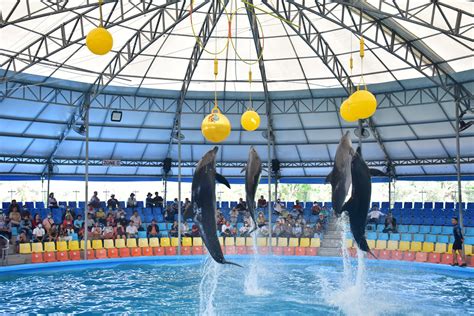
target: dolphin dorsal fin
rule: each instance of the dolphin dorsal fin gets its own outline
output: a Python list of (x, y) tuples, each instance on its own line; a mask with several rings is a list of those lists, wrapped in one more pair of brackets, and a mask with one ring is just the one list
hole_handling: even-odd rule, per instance
[(229, 183), (225, 177), (218, 173), (216, 173), (215, 177), (216, 181), (218, 181), (220, 183), (225, 185), (226, 186), (230, 189), (231, 187)]

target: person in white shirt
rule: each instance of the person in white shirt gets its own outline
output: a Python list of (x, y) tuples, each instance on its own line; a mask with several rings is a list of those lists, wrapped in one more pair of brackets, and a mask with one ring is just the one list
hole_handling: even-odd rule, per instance
[(133, 193), (131, 193), (130, 196), (127, 201), (127, 207), (130, 208), (135, 208), (137, 204), (136, 197), (135, 199), (135, 194)]
[(136, 238), (138, 231), (135, 225), (134, 224), (133, 220), (130, 220), (129, 224), (126, 229), (126, 232), (127, 238)]
[(229, 230), (230, 232), (231, 226), (229, 222), (230, 221), (227, 221), (222, 225), (221, 232), (224, 233), (227, 231), (225, 230)]
[(376, 207), (374, 207), (368, 214), (369, 219), (368, 222), (369, 223), (373, 223), (377, 224), (379, 220), (380, 216), (384, 216), (386, 215), (382, 212)]
[(45, 234), (45, 231), (43, 227), (42, 228), (42, 224), (38, 224), (38, 226), (33, 230), (32, 235), (33, 233), (33, 238), (35, 242), (42, 242), (44, 238)]
[(130, 218), (131, 221), (133, 221), (134, 225), (137, 229), (137, 230), (140, 229), (141, 225), (142, 225), (142, 221), (140, 215), (139, 216), (138, 211), (134, 211), (133, 215)]

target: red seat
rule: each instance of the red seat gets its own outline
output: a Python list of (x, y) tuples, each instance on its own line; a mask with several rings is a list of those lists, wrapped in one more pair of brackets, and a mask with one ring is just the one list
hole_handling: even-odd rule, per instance
[(298, 256), (304, 256), (306, 251), (306, 248), (304, 247), (296, 247), (295, 255)]
[(107, 257), (110, 258), (118, 258), (118, 249), (116, 248), (109, 248), (111, 249), (107, 249)]
[(153, 251), (151, 247), (143, 247), (142, 250), (142, 255), (145, 256), (151, 256), (153, 255)]
[(142, 255), (141, 253), (141, 249), (138, 247), (134, 247), (132, 248), (131, 249), (131, 256), (134, 257), (140, 256)]
[(88, 260), (91, 259), (96, 259), (95, 256), (94, 251), (92, 249), (88, 249), (90, 250), (87, 250), (87, 256)]
[(283, 253), (285, 254), (283, 255), (292, 256), (295, 254), (295, 247), (284, 247)]
[(232, 255), (236, 254), (237, 252), (237, 251), (235, 246), (225, 246), (225, 254)]
[(263, 246), (265, 247), (258, 247), (258, 253), (261, 255), (268, 255), (269, 253), (269, 247)]
[(391, 258), (391, 251), (389, 250), (381, 250), (379, 253), (379, 259), (390, 260)]
[(415, 259), (415, 253), (410, 251), (406, 251), (403, 258), (404, 261), (414, 261)]
[(66, 251), (60, 251), (58, 252), (57, 253), (57, 261), (68, 261), (69, 259), (68, 252)]
[(439, 253), (429, 253), (428, 256), (428, 262), (433, 263), (440, 263), (441, 260), (440, 255)]
[(163, 256), (165, 253), (164, 247), (156, 247), (152, 248), (153, 250), (153, 254), (156, 256)]
[(395, 250), (392, 253), (391, 259), (392, 258), (394, 260), (403, 260), (404, 254), (404, 252), (403, 251)]
[(96, 258), (99, 259), (106, 259), (107, 257), (106, 249), (99, 249), (97, 250), (96, 251)]
[(247, 254), (247, 247), (245, 246), (237, 246), (237, 254), (241, 255), (243, 254)]
[(57, 262), (56, 257), (54, 252), (45, 252), (44, 255), (44, 262)]
[(78, 250), (71, 250), (73, 251), (69, 251), (69, 254), (70, 260), (81, 260), (81, 252)]
[(373, 260), (380, 257), (379, 256), (379, 255), (381, 251), (377, 249), (371, 249), (372, 253), (376, 256), (375, 257), (368, 252), (366, 254), (367, 259), (371, 259)]
[[(441, 263), (446, 264), (452, 264), (453, 262), (453, 255), (449, 253), (444, 253), (446, 254), (442, 254), (441, 259)], [(459, 264), (461, 261), (462, 259), (459, 255), (456, 262)]]
[(357, 256), (357, 248), (350, 248), (349, 251), (351, 257), (356, 258)]
[(176, 255), (176, 247), (168, 246), (170, 247), (165, 247), (165, 254), (168, 255)]
[(128, 248), (121, 248), (120, 247), (119, 252), (120, 257), (130, 257), (130, 249)]
[(43, 259), (43, 254), (41, 253), (32, 253), (32, 263), (40, 263), (44, 262)]
[(254, 247), (252, 246), (247, 246), (246, 249), (246, 253), (249, 254), (254, 254)]
[(424, 252), (416, 252), (415, 256), (415, 260), (418, 262), (427, 262), (428, 258), (428, 253)]
[(306, 249), (306, 256), (316, 256), (318, 252), (318, 248), (314, 247), (309, 247), (307, 248)]
[(474, 267), (474, 256), (466, 256), (466, 262), (468, 266), (473, 267)]
[(283, 253), (283, 247), (280, 247), (276, 246), (278, 247), (273, 247), (272, 250), (274, 255), (282, 255)]
[(191, 255), (191, 248), (187, 246), (182, 246), (181, 249), (181, 255)]
[(203, 253), (203, 247), (201, 246), (193, 246), (192, 249), (192, 254), (195, 255), (202, 255)]

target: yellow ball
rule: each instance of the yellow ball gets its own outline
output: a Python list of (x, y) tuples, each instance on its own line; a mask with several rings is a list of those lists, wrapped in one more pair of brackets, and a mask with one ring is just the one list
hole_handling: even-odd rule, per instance
[(353, 113), (349, 99), (346, 99), (342, 104), (340, 108), (340, 114), (343, 119), (348, 122), (354, 122), (358, 120), (358, 117)]
[(352, 113), (359, 119), (365, 119), (370, 117), (376, 112), (377, 102), (375, 96), (367, 90), (360, 90), (355, 92), (349, 97), (350, 103), (350, 108)]
[(106, 29), (102, 27), (97, 27), (89, 32), (86, 38), (86, 45), (93, 54), (99, 55), (103, 55), (108, 53), (112, 49), (113, 43), (113, 38), (110, 32)]
[(231, 129), (231, 125), (227, 117), (218, 110), (213, 110), (211, 114), (207, 115), (202, 122), (201, 129), (203, 135), (207, 140), (211, 142), (218, 143), (223, 141), (230, 135)]
[(252, 110), (247, 110), (249, 111), (244, 112), (242, 116), (241, 117), (241, 124), (244, 129), (248, 131), (253, 131), (257, 129), (259, 127), (260, 123), (260, 117), (258, 113)]

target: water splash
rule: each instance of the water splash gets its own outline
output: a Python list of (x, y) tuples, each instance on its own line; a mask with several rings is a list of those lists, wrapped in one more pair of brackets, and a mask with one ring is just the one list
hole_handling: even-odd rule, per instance
[(199, 307), (199, 315), (212, 316), (217, 314), (215, 309), (214, 298), (221, 272), (221, 265), (217, 263), (208, 255), (202, 267), (201, 276), (201, 281), (199, 287), (200, 302)]
[(244, 291), (245, 295), (252, 296), (267, 296), (271, 292), (263, 288), (261, 279), (266, 273), (265, 268), (265, 264), (261, 262), (259, 254), (258, 255), (257, 238), (258, 230), (254, 230), (252, 234), (253, 242), (253, 254), (250, 262), (248, 271), (245, 276), (244, 285)]
[(340, 244), (343, 262), (343, 276), (342, 283), (343, 287), (347, 287), (351, 284), (352, 276), (352, 269), (350, 254), (347, 248), (346, 243), (346, 237), (349, 231), (349, 224), (347, 215), (344, 211), (341, 216), (337, 221), (337, 226), (341, 233), (340, 240)]

